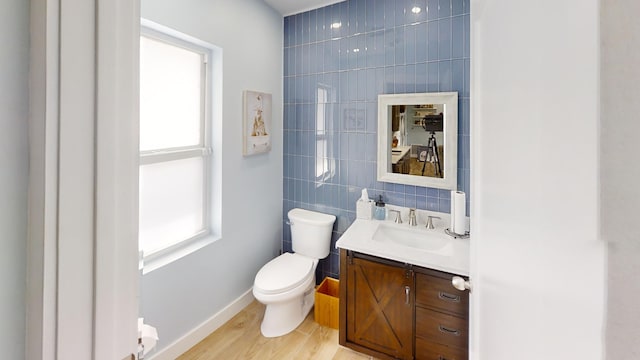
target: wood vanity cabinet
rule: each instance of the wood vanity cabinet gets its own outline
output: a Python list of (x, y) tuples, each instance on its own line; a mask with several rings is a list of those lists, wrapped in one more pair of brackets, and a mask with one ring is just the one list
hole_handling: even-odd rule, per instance
[(410, 157), (407, 155), (403, 157), (397, 162), (398, 163), (392, 164), (392, 172), (397, 173), (405, 174), (409, 174), (410, 172)]
[(415, 307), (416, 311), (415, 318), (415, 360), (468, 360), (468, 292), (455, 289), (451, 283), (452, 274), (445, 273), (438, 271), (416, 267), (416, 290)]
[(451, 284), (451, 274), (401, 263), (341, 249), (340, 260), (340, 344), (366, 354), (382, 359), (453, 360), (468, 360), (468, 293), (455, 289)]
[[(368, 353), (377, 357), (393, 359), (413, 359), (413, 334), (412, 327), (414, 315), (413, 296), (414, 281), (412, 272), (387, 261), (371, 261), (368, 256), (359, 256), (352, 253), (348, 256), (342, 256), (340, 261), (347, 260), (345, 266), (341, 268), (340, 282), (341, 290), (340, 298), (347, 301), (340, 301), (340, 343), (361, 352)], [(343, 312), (342, 304), (346, 305)]]

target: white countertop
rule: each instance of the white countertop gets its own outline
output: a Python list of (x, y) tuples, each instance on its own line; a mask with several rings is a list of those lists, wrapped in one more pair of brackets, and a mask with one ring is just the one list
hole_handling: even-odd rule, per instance
[(392, 153), (391, 160), (392, 164), (397, 164), (397, 162), (401, 159), (411, 150), (411, 146), (398, 146), (394, 148), (392, 148)]
[[(426, 229), (424, 223), (420, 222), (414, 227), (410, 227), (407, 222), (398, 225), (389, 220), (370, 220), (356, 219), (354, 223), (348, 228), (336, 243), (336, 247), (401, 262), (464, 276), (469, 276), (469, 239), (454, 238), (444, 233), (444, 222), (440, 221), (433, 230)], [(387, 227), (394, 228), (401, 231), (409, 230), (420, 237), (424, 236), (426, 242), (430, 236), (446, 241), (446, 255), (443, 255), (443, 251), (431, 251), (398, 244), (373, 240), (374, 235), (382, 223)]]

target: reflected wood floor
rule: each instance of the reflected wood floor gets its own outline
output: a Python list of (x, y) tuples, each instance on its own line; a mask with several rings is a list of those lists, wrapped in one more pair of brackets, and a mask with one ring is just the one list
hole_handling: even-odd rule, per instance
[(184, 354), (177, 359), (182, 360), (243, 359), (270, 360), (292, 359), (343, 360), (353, 360), (375, 359), (369, 356), (356, 352), (338, 345), (338, 330), (321, 326), (314, 321), (313, 310), (296, 330), (284, 336), (273, 338), (264, 338), (260, 332), (260, 326), (264, 313), (264, 305), (255, 300), (230, 320)]

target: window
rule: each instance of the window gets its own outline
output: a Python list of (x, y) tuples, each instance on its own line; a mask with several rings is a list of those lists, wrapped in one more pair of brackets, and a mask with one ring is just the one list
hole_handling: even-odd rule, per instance
[(316, 129), (316, 158), (316, 188), (321, 186), (335, 176), (335, 160), (333, 154), (328, 146), (328, 139), (327, 124), (333, 123), (333, 113), (329, 110), (327, 105), (331, 102), (336, 100), (329, 97), (332, 95), (331, 88), (320, 83), (317, 88)]
[(146, 259), (165, 254), (211, 234), (211, 158), (210, 71), (211, 50), (188, 41), (142, 27), (140, 41), (140, 167), (139, 190), (139, 246)]

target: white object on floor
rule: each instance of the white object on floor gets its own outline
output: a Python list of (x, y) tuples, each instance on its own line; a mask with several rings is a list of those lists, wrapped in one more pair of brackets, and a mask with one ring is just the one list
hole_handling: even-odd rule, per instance
[(158, 340), (159, 340), (157, 330), (156, 328), (144, 323), (144, 318), (138, 318), (138, 335), (139, 341), (143, 347), (143, 351), (142, 355), (146, 355), (150, 351), (155, 348)]

